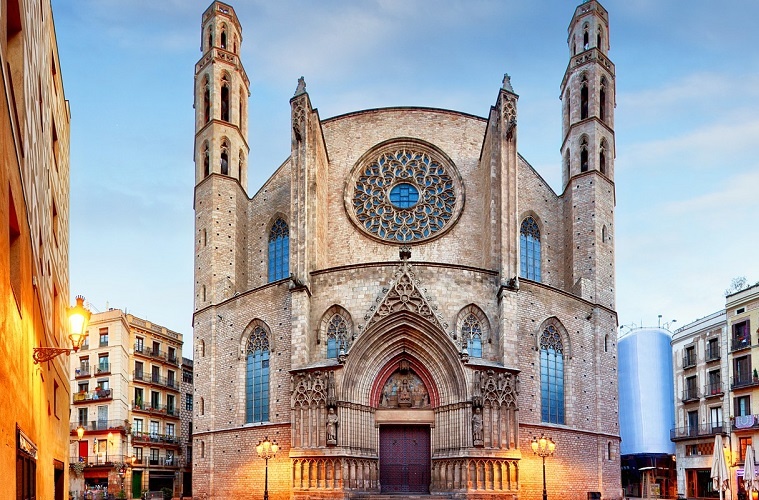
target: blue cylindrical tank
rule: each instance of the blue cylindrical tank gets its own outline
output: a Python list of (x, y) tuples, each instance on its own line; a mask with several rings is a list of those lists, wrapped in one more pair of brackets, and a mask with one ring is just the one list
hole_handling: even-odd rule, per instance
[(670, 429), (674, 427), (674, 397), (671, 335), (669, 331), (659, 328), (641, 328), (632, 331), (621, 337), (618, 342), (619, 380), (619, 413), (622, 455), (646, 453), (656, 453), (675, 454), (675, 445), (670, 439)]

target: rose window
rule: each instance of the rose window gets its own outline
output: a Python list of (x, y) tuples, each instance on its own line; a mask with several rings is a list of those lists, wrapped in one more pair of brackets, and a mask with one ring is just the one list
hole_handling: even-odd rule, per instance
[(346, 205), (353, 222), (371, 236), (387, 242), (400, 243), (414, 243), (434, 238), (450, 227), (460, 213), (463, 202), (463, 190), (460, 179), (451, 161), (433, 149), (420, 144), (402, 144), (394, 143), (363, 156), (355, 170), (346, 195)]

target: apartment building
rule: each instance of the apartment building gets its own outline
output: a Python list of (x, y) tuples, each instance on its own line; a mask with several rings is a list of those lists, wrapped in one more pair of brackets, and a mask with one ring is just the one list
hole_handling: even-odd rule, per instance
[(79, 426), (85, 429), (84, 435), (72, 447), (72, 462), (80, 463), (81, 474), (72, 479), (71, 490), (77, 492), (95, 489), (115, 494), (124, 489), (129, 498), (139, 498), (144, 490), (156, 491), (167, 487), (177, 496), (180, 489), (180, 399), (182, 334), (116, 309), (93, 315), (89, 329), (89, 344), (71, 359), (71, 384), (74, 389), (70, 427), (73, 436)]
[(677, 486), (678, 493), (688, 498), (710, 496), (713, 487), (710, 475), (715, 434), (725, 434), (729, 432), (729, 399), (726, 395), (728, 371), (728, 343), (725, 311), (719, 311), (684, 326), (673, 333), (671, 344), (672, 348), (674, 380), (675, 425), (669, 436), (676, 446)]
[(182, 373), (181, 392), (183, 400), (183, 404), (180, 410), (180, 418), (182, 431), (180, 435), (180, 463), (182, 479), (182, 497), (192, 497), (192, 441), (193, 427), (194, 387), (193, 380), (194, 376), (193, 365), (193, 360), (182, 357)]
[(732, 478), (738, 486), (738, 492), (742, 491), (743, 464), (746, 448), (750, 444), (754, 447), (759, 438), (759, 359), (759, 284), (726, 296), (725, 312), (730, 341), (729, 365), (731, 373), (729, 407), (732, 433), (729, 440), (731, 451)]

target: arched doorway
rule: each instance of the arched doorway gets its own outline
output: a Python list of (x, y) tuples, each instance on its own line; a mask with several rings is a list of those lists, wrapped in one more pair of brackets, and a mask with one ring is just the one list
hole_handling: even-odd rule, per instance
[(404, 353), (386, 365), (377, 378), (372, 391), (373, 406), (377, 408), (374, 419), (379, 426), (379, 465), (381, 493), (428, 493), (430, 488), (431, 454), (431, 426), (434, 421), (434, 412), (431, 405), (438, 401), (437, 393), (428, 371), (418, 362)]

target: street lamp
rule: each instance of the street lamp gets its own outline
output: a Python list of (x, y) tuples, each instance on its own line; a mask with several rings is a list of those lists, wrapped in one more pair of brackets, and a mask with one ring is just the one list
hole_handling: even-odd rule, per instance
[(550, 438), (546, 438), (542, 433), (540, 438), (534, 437), (531, 443), (531, 447), (534, 453), (542, 458), (543, 472), (543, 500), (547, 500), (546, 478), (545, 465), (545, 457), (553, 455), (556, 445), (556, 443)]
[(265, 459), (265, 487), (263, 500), (268, 500), (268, 461), (270, 458), (274, 458), (279, 448), (276, 441), (269, 441), (268, 436), (256, 446), (256, 450), (259, 457)]
[(87, 326), (92, 313), (84, 306), (84, 296), (76, 296), (77, 305), (68, 309), (70, 331), (69, 338), (72, 344), (72, 348), (36, 347), (33, 351), (33, 355), (34, 363), (37, 364), (51, 360), (61, 354), (69, 355), (72, 352), (77, 352), (80, 348), (87, 336)]
[(76, 429), (77, 435), (80, 441), (82, 440), (85, 430), (83, 426), (81, 425), (79, 425)]

